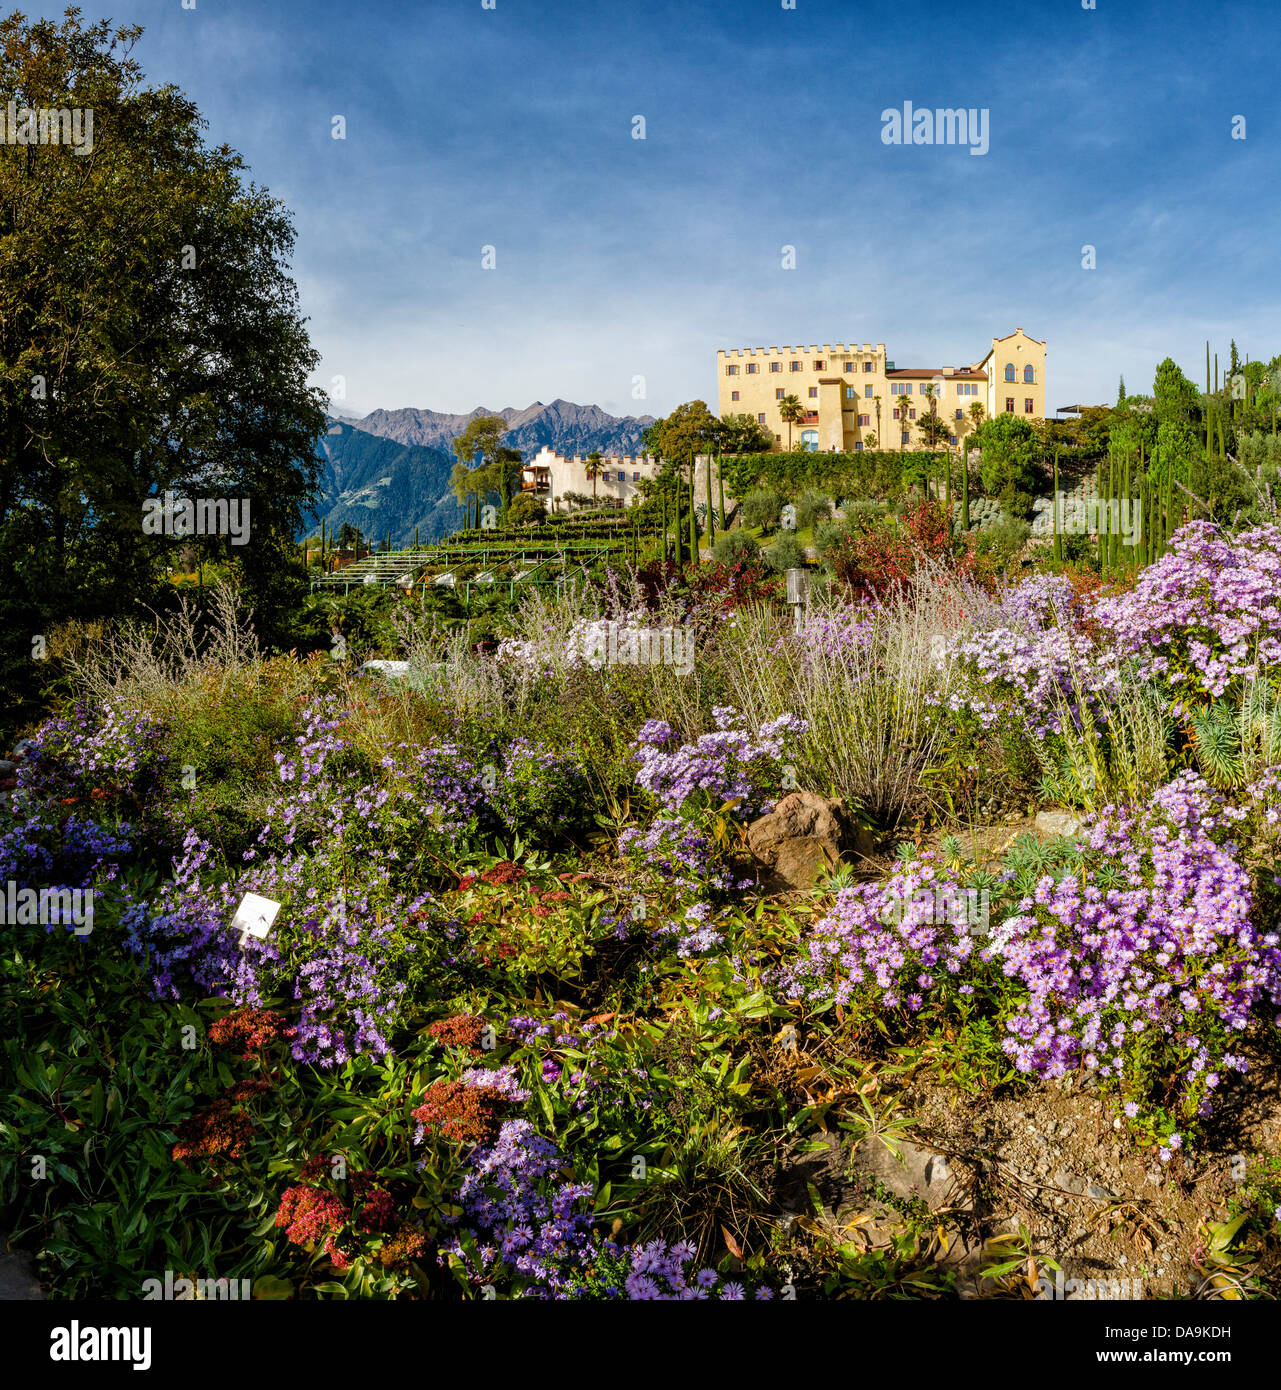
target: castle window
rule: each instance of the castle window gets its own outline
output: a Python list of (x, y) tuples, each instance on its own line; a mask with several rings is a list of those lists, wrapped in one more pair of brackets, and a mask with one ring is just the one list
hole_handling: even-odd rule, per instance
[(1015, 367), (1013, 363), (1007, 363), (1005, 366), (1005, 380), (1008, 382), (1014, 382), (1016, 379)]
[(789, 363), (790, 370), (793, 372), (798, 372), (802, 370), (803, 364), (799, 361), (794, 360)]
[(733, 364), (726, 365), (726, 375), (732, 376), (738, 374), (739, 369), (737, 365)]
[(1014, 398), (1005, 398), (1005, 413), (1013, 413), (1015, 408), (1015, 402)]
[(845, 361), (843, 369), (846, 374), (853, 372), (855, 364), (851, 361)]
[(782, 371), (782, 363), (777, 361), (771, 361), (769, 365), (770, 371), (773, 373)]
[(864, 391), (865, 398), (872, 399), (874, 387), (870, 384), (869, 384), (865, 386)]
[(763, 424), (765, 423), (765, 412), (760, 412), (757, 417), (758, 423)]
[(808, 387), (808, 395), (810, 398), (814, 398), (818, 396), (818, 388), (814, 386)]
[(873, 361), (864, 361), (863, 366), (864, 373), (870, 373), (873, 369)]
[(950, 435), (949, 440), (950, 444), (954, 446), (958, 444), (958, 439), (956, 435)]
[(909, 441), (909, 435), (907, 431), (904, 431), (901, 436), (901, 443), (906, 445)]
[(860, 440), (855, 442), (855, 450), (860, 451), (864, 448), (863, 441)]
[(759, 369), (758, 364), (754, 363), (748, 363), (746, 366), (746, 374), (757, 374)]
[(856, 395), (855, 388), (851, 387), (845, 387), (845, 395), (846, 399), (854, 399)]
[(639, 471), (634, 471), (632, 477), (632, 482), (638, 482), (641, 476)]
[(1034, 402), (1033, 398), (1026, 398), (1024, 404), (1024, 409), (1026, 414), (1030, 414), (1034, 413)]
[(781, 400), (784, 398), (785, 392), (784, 388), (776, 388), (776, 400)]
[(1030, 384), (1034, 383), (1035, 379), (1033, 364), (1026, 364), (1024, 370), (1024, 382)]
[(825, 369), (825, 362), (822, 360), (815, 360), (813, 363), (813, 369), (817, 371), (821, 371)]
[(862, 427), (866, 427), (870, 425), (870, 415), (866, 414), (860, 414), (858, 417), (858, 424)]
[(731, 400), (737, 402), (740, 398), (740, 392), (737, 390), (733, 390), (731, 393)]
[(911, 408), (913, 409), (909, 409), (908, 415), (910, 420), (916, 420), (916, 412), (915, 408)]

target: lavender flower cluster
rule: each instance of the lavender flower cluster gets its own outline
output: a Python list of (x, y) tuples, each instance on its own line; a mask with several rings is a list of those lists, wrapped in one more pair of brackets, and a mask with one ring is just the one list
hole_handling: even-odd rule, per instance
[(1177, 1108), (1184, 1117), (1207, 1114), (1223, 1073), (1247, 1067), (1236, 1040), (1264, 1001), (1281, 1006), (1281, 955), (1276, 934), (1253, 925), (1250, 877), (1230, 836), (1249, 812), (1232, 807), (1189, 770), (1155, 793), (1148, 806), (1107, 808), (1091, 821), (1078, 863), (1041, 877), (1032, 893), (1011, 904), (1009, 914), (986, 944), (963, 915), (931, 911), (919, 889), (956, 893), (960, 886), (927, 858), (899, 865), (886, 883), (847, 888), (805, 941), (800, 956), (777, 975), (783, 991), (812, 1000), (917, 1011), (927, 1004), (946, 1005), (980, 987), (992, 997), (1008, 1036), (1002, 1046), (1021, 1072), (1056, 1078), (1081, 1065), (1118, 1085), (1138, 1113), (1148, 1065), (1163, 1071)]
[(1166, 1058), (1188, 1058), (1174, 1088), (1185, 1115), (1207, 1114), (1222, 1071), (1246, 1069), (1232, 1045), (1264, 998), (1281, 1005), (1281, 954), (1276, 933), (1259, 931), (1251, 921), (1251, 879), (1228, 835), (1245, 813), (1230, 806), (1189, 770), (1164, 787), (1143, 808), (1110, 808), (1092, 820), (1082, 872), (1043, 877), (1030, 898), (1024, 898), (985, 954), (1027, 993), (1009, 1013), (1005, 1049), (1021, 1071), (1057, 1077), (1080, 1063), (1123, 1084), (1138, 1082), (1139, 1056), (1149, 1032), (1155, 1033)]
[(717, 731), (700, 736), (695, 743), (674, 746), (676, 734), (668, 723), (653, 719), (642, 725), (631, 747), (638, 763), (637, 784), (655, 797), (669, 813), (679, 812), (691, 798), (718, 805), (737, 797), (739, 815), (770, 809), (780, 781), (783, 763), (795, 739), (806, 732), (807, 723), (788, 712), (762, 725), (755, 737), (743, 726), (742, 716), (732, 708), (718, 707), (712, 711)]
[[(591, 1186), (558, 1180), (566, 1162), (553, 1142), (537, 1134), (528, 1119), (505, 1120), (494, 1145), (479, 1145), (467, 1156), (468, 1171), (457, 1195), (469, 1238), (466, 1243), (458, 1237), (441, 1242), (439, 1260), (456, 1257), (476, 1283), (485, 1282), (499, 1263), (521, 1279), (528, 1296), (565, 1300), (577, 1297), (583, 1273), (601, 1255), (601, 1244), (580, 1204), (594, 1196)], [(468, 1247), (477, 1249), (478, 1266)]]
[(1063, 732), (1060, 710), (1067, 709), (1075, 727), (1080, 728), (1086, 718), (1098, 719), (1107, 697), (1116, 691), (1120, 678), (1119, 667), (1096, 652), (1088, 637), (1068, 627), (1055, 626), (1028, 631), (998, 626), (959, 638), (949, 647), (968, 679), (967, 685), (946, 698), (945, 705), (953, 711), (968, 710), (986, 730), (1013, 714), (1036, 738)]
[(1096, 602), (1093, 614), (1119, 647), (1138, 656), (1143, 675), (1163, 678), (1195, 702), (1224, 695), (1234, 683), (1254, 679), (1281, 664), (1281, 527), (1271, 524), (1231, 537), (1210, 522), (1199, 521), (1188, 524), (1173, 536), (1168, 553), (1143, 570), (1132, 592)]
[(813, 928), (798, 959), (778, 972), (777, 983), (786, 995), (842, 1005), (860, 1002), (874, 1009), (902, 1008), (912, 1014), (920, 1010), (927, 999), (936, 1004), (956, 995), (974, 993), (966, 972), (978, 943), (967, 913), (951, 910), (951, 905), (965, 903), (965, 889), (957, 876), (927, 853), (917, 859), (899, 862), (884, 882), (859, 884), (840, 890), (830, 911)]
[[(711, 1267), (690, 1272), (697, 1251), (693, 1243), (653, 1241), (627, 1251), (593, 1229), (590, 1214), (583, 1206), (595, 1195), (589, 1185), (562, 1180), (566, 1160), (552, 1141), (538, 1134), (526, 1118), (505, 1120), (493, 1145), (477, 1145), (465, 1158), (467, 1173), (457, 1195), (464, 1232), (440, 1243), (439, 1261), (457, 1260), (474, 1283), (484, 1283), (503, 1267), (516, 1277), (522, 1296), (563, 1301), (593, 1297), (634, 1301), (721, 1299), (740, 1300), (746, 1297), (744, 1282), (724, 1279)], [(471, 1084), (495, 1086), (495, 1077), (512, 1070), (476, 1068), (462, 1078)], [(514, 1102), (529, 1098), (509, 1075), (503, 1083)], [(765, 1286), (756, 1292), (756, 1299), (769, 1300), (773, 1292)]]
[(654, 819), (646, 829), (628, 827), (619, 834), (618, 853), (638, 875), (650, 875), (679, 890), (725, 890), (731, 886), (731, 877), (710, 834), (680, 816), (661, 816)]

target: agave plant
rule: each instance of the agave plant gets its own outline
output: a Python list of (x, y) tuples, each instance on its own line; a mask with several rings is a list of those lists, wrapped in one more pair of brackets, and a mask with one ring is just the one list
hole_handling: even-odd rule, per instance
[(1196, 759), (1203, 774), (1212, 785), (1222, 789), (1241, 787), (1245, 780), (1242, 734), (1244, 707), (1239, 708), (1226, 700), (1219, 700), (1208, 706), (1189, 712), (1188, 717)]

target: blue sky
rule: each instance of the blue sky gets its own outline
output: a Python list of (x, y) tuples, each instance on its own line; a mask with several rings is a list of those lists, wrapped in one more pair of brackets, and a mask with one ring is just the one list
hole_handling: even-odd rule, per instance
[[(883, 341), (899, 366), (953, 364), (983, 356), (991, 336), (1019, 328), (1048, 342), (1048, 405), (1113, 400), (1120, 372), (1131, 390), (1150, 388), (1155, 363), (1168, 352), (1199, 380), (1207, 336), (1225, 357), (1231, 336), (1252, 359), (1281, 352), (1277, 65), (1281, 20), (1275, 4), (1051, 0), (950, 4), (825, 0), (566, 0), (426, 1), (234, 0), (119, 0), (109, 9), (81, 0), (85, 16), (145, 25), (136, 54), (152, 82), (173, 81), (200, 105), (213, 143), (229, 142), (296, 217), (295, 275), (322, 365), (317, 384), (345, 377), (344, 413), (409, 406), (461, 411), (565, 398), (620, 413), (663, 413), (687, 398), (716, 402), (715, 350), (725, 346)], [(955, 146), (885, 146), (880, 113), (903, 106), (987, 108), (991, 148), (981, 157)], [(331, 139), (332, 116), (345, 117), (347, 139)], [(1096, 247), (1097, 269), (1082, 269), (1084, 245)], [(1246, 117), (1246, 139), (1230, 138), (1234, 116)], [(633, 116), (645, 116), (646, 140), (632, 139)], [(782, 247), (795, 246), (796, 268), (782, 269)], [(483, 246), (495, 247), (496, 268), (482, 269)]]

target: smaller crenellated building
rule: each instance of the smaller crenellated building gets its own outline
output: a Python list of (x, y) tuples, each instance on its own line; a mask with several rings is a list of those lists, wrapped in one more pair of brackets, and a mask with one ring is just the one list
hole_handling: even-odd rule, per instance
[(543, 500), (550, 508), (569, 492), (588, 497), (596, 496), (597, 501), (626, 506), (638, 499), (638, 485), (642, 479), (656, 477), (662, 460), (651, 456), (602, 456), (595, 479), (588, 476), (590, 466), (585, 456), (565, 457), (544, 445), (533, 459), (523, 465), (522, 491)]

